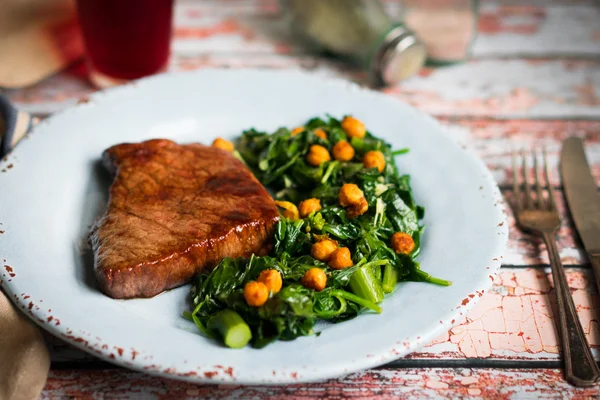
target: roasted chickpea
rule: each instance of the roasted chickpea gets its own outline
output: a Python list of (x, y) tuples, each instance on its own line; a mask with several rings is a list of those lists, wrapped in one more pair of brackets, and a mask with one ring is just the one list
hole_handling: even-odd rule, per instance
[(272, 269), (264, 270), (259, 274), (257, 281), (266, 285), (269, 290), (272, 294), (277, 294), (281, 290), (282, 286), (282, 277), (279, 271)]
[(254, 281), (250, 281), (245, 285), (244, 290), (244, 297), (247, 304), (254, 307), (259, 307), (265, 304), (268, 299), (269, 295), (269, 290), (267, 286), (263, 283)]
[(328, 137), (326, 132), (325, 130), (321, 128), (316, 128), (318, 129), (314, 130), (314, 134), (318, 137), (322, 139), (327, 140)]
[(409, 234), (402, 232), (397, 232), (392, 235), (391, 240), (391, 246), (395, 253), (400, 254), (400, 253), (405, 254), (409, 254), (413, 251), (415, 247), (415, 243), (413, 239)]
[(368, 209), (368, 203), (364, 197), (363, 196), (357, 204), (354, 204), (347, 207), (347, 216), (350, 218), (354, 218), (365, 213)]
[(302, 285), (307, 288), (316, 290), (317, 291), (322, 291), (326, 287), (327, 279), (325, 272), (319, 268), (311, 268), (305, 273), (301, 281)]
[(218, 148), (229, 152), (233, 152), (234, 151), (234, 147), (233, 143), (229, 141), (219, 137), (214, 140), (212, 144), (212, 147)]
[(329, 239), (326, 239), (313, 244), (311, 248), (311, 256), (320, 261), (327, 262), (330, 258), (332, 254), (336, 251), (337, 247), (337, 242)]
[(352, 266), (353, 264), (350, 251), (348, 248), (343, 247), (335, 250), (332, 254), (328, 263), (331, 268), (338, 270), (346, 268)]
[(293, 203), (286, 201), (275, 201), (276, 205), (284, 209), (284, 211), (280, 213), (285, 217), (291, 220), (295, 220), (299, 219), (299, 213), (298, 209)]
[(348, 136), (352, 138), (352, 137), (363, 138), (366, 133), (366, 129), (362, 121), (350, 116), (346, 116), (341, 122), (341, 126)]
[(355, 149), (346, 141), (339, 141), (334, 145), (332, 150), (333, 156), (336, 160), (343, 161), (351, 161), (355, 154)]
[(309, 164), (315, 166), (319, 166), (321, 163), (332, 160), (327, 148), (320, 145), (311, 145), (308, 153), (306, 159)]
[(291, 133), (292, 136), (295, 136), (299, 134), (306, 129), (302, 126), (299, 127), (297, 127), (292, 130)]
[(365, 168), (377, 168), (379, 172), (383, 171), (386, 165), (385, 158), (382, 152), (378, 151), (368, 151), (363, 157), (362, 161)]
[(315, 198), (311, 198), (303, 201), (299, 204), (299, 213), (301, 218), (305, 218), (306, 217), (313, 212), (317, 212), (317, 211), (321, 210), (321, 206), (320, 199)]
[(361, 199), (364, 198), (364, 194), (360, 188), (355, 184), (344, 184), (341, 188), (339, 192), (338, 197), (340, 205), (344, 206), (344, 207), (352, 205), (359, 204)]

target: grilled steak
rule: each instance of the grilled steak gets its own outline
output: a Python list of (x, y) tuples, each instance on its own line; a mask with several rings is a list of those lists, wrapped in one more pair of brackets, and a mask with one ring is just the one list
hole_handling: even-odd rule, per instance
[(91, 238), (95, 259), (95, 270), (101, 289), (112, 298), (150, 297), (187, 282), (200, 271), (215, 266), (223, 257), (247, 257), (254, 253), (261, 255), (268, 253), (271, 237), (280, 214), (270, 195), (245, 166), (231, 154), (222, 150), (197, 144), (180, 145), (168, 140), (159, 139), (133, 144), (120, 144), (107, 149), (102, 156), (106, 167), (115, 174), (106, 211), (93, 228)]

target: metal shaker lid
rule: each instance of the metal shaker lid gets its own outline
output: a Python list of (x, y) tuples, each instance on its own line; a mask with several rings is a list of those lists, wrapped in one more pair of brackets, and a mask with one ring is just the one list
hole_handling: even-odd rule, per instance
[(425, 45), (421, 42), (414, 32), (402, 26), (396, 26), (387, 34), (375, 53), (371, 63), (371, 73), (375, 83), (379, 86), (385, 86), (392, 85), (417, 73), (425, 63), (427, 56)]

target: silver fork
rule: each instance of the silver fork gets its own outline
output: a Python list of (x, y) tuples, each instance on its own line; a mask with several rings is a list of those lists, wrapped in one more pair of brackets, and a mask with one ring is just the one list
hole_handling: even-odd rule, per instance
[(600, 377), (600, 371), (592, 355), (577, 314), (560, 258), (556, 242), (556, 234), (562, 223), (555, 203), (553, 190), (549, 178), (546, 152), (543, 150), (544, 173), (548, 189), (548, 201), (544, 197), (544, 191), (541, 184), (536, 151), (532, 150), (535, 181), (535, 199), (529, 185), (527, 175), (528, 171), (526, 155), (524, 150), (521, 155), (522, 159), (523, 195), (521, 193), (521, 186), (517, 179), (518, 171), (515, 151), (512, 155), (514, 204), (518, 224), (522, 229), (538, 235), (542, 237), (546, 245), (550, 261), (556, 296), (558, 317), (557, 321), (561, 342), (566, 380), (577, 386), (593, 386)]

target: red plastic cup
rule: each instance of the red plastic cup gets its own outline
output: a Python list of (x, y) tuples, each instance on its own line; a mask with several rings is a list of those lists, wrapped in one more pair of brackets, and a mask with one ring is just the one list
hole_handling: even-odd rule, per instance
[(86, 49), (86, 59), (92, 83), (101, 88), (109, 87), (163, 71), (166, 67), (169, 60), (172, 25), (173, 0), (78, 0), (78, 14)]

